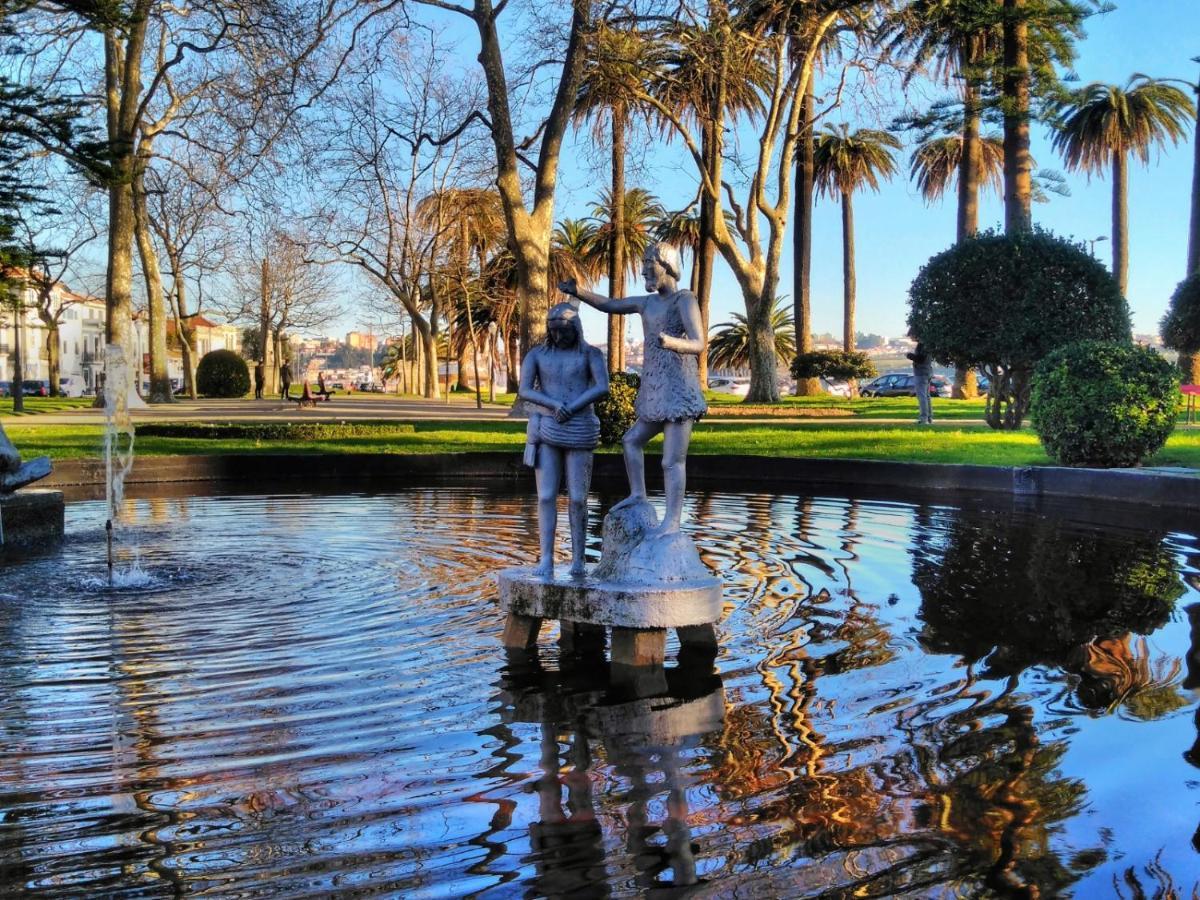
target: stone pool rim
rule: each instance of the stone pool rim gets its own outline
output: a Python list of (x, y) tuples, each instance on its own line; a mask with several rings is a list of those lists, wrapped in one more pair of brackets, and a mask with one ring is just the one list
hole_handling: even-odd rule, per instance
[[(1050, 498), (1124, 502), (1176, 509), (1200, 509), (1200, 471), (1150, 469), (1098, 469), (1045, 466), (1011, 467), (981, 465), (742, 455), (701, 455), (688, 458), (689, 484), (747, 487), (849, 486), (860, 488), (898, 488), (943, 492), (985, 492), (1029, 498)], [(532, 480), (532, 474), (516, 452), (468, 452), (449, 454), (316, 454), (280, 453), (175, 455), (137, 457), (126, 485), (206, 481), (313, 481), (371, 479), (471, 480), (500, 478), (513, 481)], [(86, 458), (55, 461), (53, 474), (38, 485), (52, 488), (104, 484), (104, 460)], [(616, 454), (597, 454), (593, 477), (599, 481), (624, 480), (623, 458)], [(646, 473), (654, 480), (658, 468), (652, 454)]]

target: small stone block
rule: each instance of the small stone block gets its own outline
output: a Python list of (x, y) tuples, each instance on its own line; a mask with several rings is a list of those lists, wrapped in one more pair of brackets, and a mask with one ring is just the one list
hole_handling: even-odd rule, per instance
[(536, 645), (542, 621), (540, 618), (523, 615), (518, 613), (510, 612), (506, 621), (502, 641), (505, 647), (511, 649), (529, 649)]
[(614, 627), (612, 631), (612, 662), (615, 667), (619, 665), (633, 667), (662, 666), (664, 662), (666, 633), (664, 629), (641, 629)]
[(61, 491), (42, 489), (26, 489), (10, 494), (0, 494), (0, 542), (6, 550), (36, 548), (53, 544), (62, 539), (64, 532), (64, 499)]

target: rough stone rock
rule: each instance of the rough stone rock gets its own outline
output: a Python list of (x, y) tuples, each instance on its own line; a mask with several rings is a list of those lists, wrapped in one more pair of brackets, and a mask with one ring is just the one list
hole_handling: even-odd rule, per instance
[(646, 501), (608, 513), (603, 522), (602, 557), (593, 575), (599, 580), (617, 584), (660, 585), (683, 584), (710, 581), (714, 575), (701, 560), (697, 549), (689, 536), (681, 532), (647, 538), (647, 533), (657, 526), (658, 518), (652, 505)]

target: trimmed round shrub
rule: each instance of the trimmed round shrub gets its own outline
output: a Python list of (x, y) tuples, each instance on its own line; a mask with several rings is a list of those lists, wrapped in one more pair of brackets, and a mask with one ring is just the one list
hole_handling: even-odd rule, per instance
[(1033, 367), (1049, 353), (1063, 345), (1080, 340), (1131, 341), (1130, 312), (1113, 276), (1081, 245), (1037, 229), (1012, 235), (984, 232), (930, 258), (910, 287), (909, 330), (941, 364), (983, 368), (991, 381), (986, 418), (993, 427), (1018, 428), (1027, 408)]
[(1032, 423), (1049, 455), (1064, 465), (1105, 467), (1134, 466), (1160, 450), (1175, 425), (1180, 405), (1179, 376), (1176, 367), (1153, 350), (1137, 345), (1083, 340), (1066, 346), (1048, 355), (1037, 367), (1034, 383), (1031, 412)]
[(1193, 355), (1200, 352), (1200, 272), (1195, 272), (1180, 282), (1171, 298), (1168, 310), (1160, 324), (1160, 331), (1165, 347), (1185, 354)]
[(821, 350), (797, 355), (791, 366), (791, 374), (796, 380), (821, 377), (844, 380), (874, 378), (878, 373), (873, 361), (865, 353), (857, 351), (829, 350)]
[(251, 380), (246, 362), (236, 353), (230, 350), (221, 349), (212, 351), (204, 355), (197, 366), (196, 375), (197, 390), (202, 396), (216, 398), (231, 398), (242, 397), (250, 390)]
[(596, 402), (595, 409), (600, 422), (600, 442), (605, 445), (618, 444), (637, 418), (634, 406), (641, 379), (636, 373), (617, 372), (610, 375), (610, 390), (608, 396)]

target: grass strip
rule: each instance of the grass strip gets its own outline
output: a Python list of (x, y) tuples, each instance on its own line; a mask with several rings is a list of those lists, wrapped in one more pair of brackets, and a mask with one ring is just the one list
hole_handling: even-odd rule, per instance
[(375, 421), (362, 423), (327, 423), (313, 422), (291, 423), (198, 423), (192, 422), (170, 423), (147, 423), (136, 426), (136, 435), (141, 438), (187, 438), (211, 440), (222, 439), (242, 439), (250, 441), (317, 441), (364, 437), (392, 437), (415, 432), (412, 423)]

